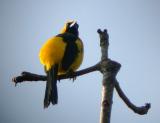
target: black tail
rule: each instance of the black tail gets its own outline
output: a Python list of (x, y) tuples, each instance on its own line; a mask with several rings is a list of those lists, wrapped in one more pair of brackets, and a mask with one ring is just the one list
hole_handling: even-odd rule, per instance
[(58, 103), (58, 98), (57, 83), (57, 77), (58, 69), (58, 65), (53, 66), (48, 72), (47, 70), (47, 77), (46, 88), (44, 102), (44, 108), (47, 108), (49, 105), (51, 101), (53, 105)]

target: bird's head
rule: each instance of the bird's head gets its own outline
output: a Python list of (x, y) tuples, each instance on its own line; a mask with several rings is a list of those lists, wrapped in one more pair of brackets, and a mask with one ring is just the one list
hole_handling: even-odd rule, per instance
[(70, 33), (71, 33), (76, 36), (78, 37), (79, 33), (78, 30), (79, 26), (76, 21), (67, 21), (64, 26), (62, 30), (61, 29), (61, 33), (67, 33), (65, 32)]

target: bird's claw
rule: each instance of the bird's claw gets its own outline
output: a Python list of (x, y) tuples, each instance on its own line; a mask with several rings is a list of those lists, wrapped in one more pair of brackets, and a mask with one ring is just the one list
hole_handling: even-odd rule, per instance
[(73, 83), (76, 79), (76, 76), (74, 76), (72, 75), (69, 79), (73, 81)]
[(73, 83), (76, 79), (76, 76), (74, 71), (72, 70), (71, 70), (67, 72), (67, 76), (68, 74), (70, 81), (72, 78)]

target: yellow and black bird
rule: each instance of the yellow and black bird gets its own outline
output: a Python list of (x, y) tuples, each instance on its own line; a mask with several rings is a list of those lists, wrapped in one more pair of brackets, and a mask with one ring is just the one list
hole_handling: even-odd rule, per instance
[(79, 33), (78, 30), (79, 26), (76, 21), (68, 21), (64, 26), (60, 33), (60, 34), (57, 35), (47, 40), (40, 50), (39, 56), (40, 60), (40, 61), (43, 65), (47, 75), (47, 79), (45, 95), (44, 102), (44, 108), (48, 107), (50, 105), (50, 101), (53, 105), (58, 103), (58, 99), (57, 82), (57, 75), (64, 74), (68, 74), (74, 72), (78, 69), (82, 62), (83, 58), (83, 45), (82, 41), (79, 37)]

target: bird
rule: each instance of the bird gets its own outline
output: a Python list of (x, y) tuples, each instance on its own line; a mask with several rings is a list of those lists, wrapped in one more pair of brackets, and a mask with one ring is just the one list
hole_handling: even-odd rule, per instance
[(79, 68), (82, 63), (84, 54), (84, 48), (82, 40), (79, 37), (79, 32), (78, 30), (79, 26), (77, 22), (73, 20), (69, 21), (67, 21), (64, 25), (64, 26), (60, 32), (60, 33), (48, 39), (43, 45), (40, 49), (39, 54), (40, 63), (44, 66), (44, 69), (46, 73), (47, 77), (46, 87), (44, 101), (44, 108), (48, 108), (51, 102), (54, 105), (58, 103), (58, 97), (57, 80), (57, 76), (63, 74), (73, 75), (74, 72)]

